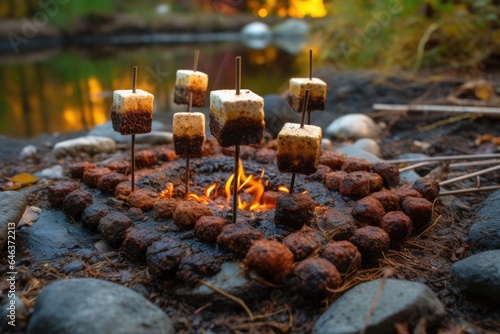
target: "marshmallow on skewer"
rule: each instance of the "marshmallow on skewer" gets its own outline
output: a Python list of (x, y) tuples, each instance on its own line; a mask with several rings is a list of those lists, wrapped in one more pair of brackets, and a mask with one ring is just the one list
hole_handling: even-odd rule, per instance
[(205, 114), (198, 112), (179, 112), (174, 114), (173, 119), (173, 137), (176, 155), (182, 155), (201, 156), (203, 149), (203, 144), (205, 140)]
[(327, 86), (325, 82), (317, 78), (291, 78), (289, 81), (289, 86), (288, 101), (293, 110), (298, 112), (302, 112), (302, 108), (305, 91), (309, 88), (310, 94), (306, 111), (323, 110), (325, 109), (326, 101), (326, 96)]
[(286, 123), (278, 135), (277, 165), (280, 172), (298, 173), (300, 174), (309, 175), (317, 171), (318, 168), (322, 136), (322, 131), (320, 127), (309, 125), (305, 125), (301, 129), (301, 125), (296, 123)]
[(154, 96), (147, 92), (138, 88), (134, 94), (132, 90), (115, 90), (113, 93), (113, 101), (111, 114), (113, 129), (123, 135), (148, 133), (151, 132), (152, 124), (152, 117)]
[(177, 70), (176, 75), (175, 87), (174, 94), (174, 103), (179, 104), (189, 104), (189, 95), (192, 91), (193, 95), (192, 102), (192, 106), (196, 107), (200, 107), (204, 106), (205, 102), (205, 97), (207, 89), (208, 83), (208, 75), (204, 73), (199, 71), (187, 70)]
[(264, 117), (264, 101), (262, 97), (247, 89), (242, 89), (238, 95), (235, 90), (220, 90), (212, 91), (210, 95), (210, 131), (222, 147), (237, 145), (257, 144), (261, 142), (265, 126)]

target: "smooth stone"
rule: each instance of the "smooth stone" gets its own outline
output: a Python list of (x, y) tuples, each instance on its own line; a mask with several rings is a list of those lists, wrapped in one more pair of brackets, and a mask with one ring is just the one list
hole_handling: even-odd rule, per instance
[[(407, 323), (413, 329), (418, 323), (421, 318), (425, 318), (429, 326), (437, 325), (446, 315), (444, 307), (431, 289), (421, 283), (395, 279), (388, 279), (385, 283), (383, 290), (378, 299), (373, 313), (366, 328), (366, 333), (388, 334), (395, 333), (394, 323)], [(379, 289), (381, 281), (380, 279), (360, 284), (348, 291), (333, 303), (317, 320), (314, 329), (314, 333), (331, 334), (356, 334), (365, 328), (365, 321), (373, 300)]]
[(470, 293), (479, 295), (487, 298), (497, 303), (500, 303), (500, 250), (491, 250), (489, 251), (481, 252), (454, 263), (451, 268), (451, 276), (454, 284), (461, 289)]
[[(152, 132), (144, 134), (140, 134), (136, 135), (136, 143), (143, 144), (167, 144), (173, 142), (173, 136), (170, 132), (166, 132), (166, 128), (164, 124), (158, 121), (153, 120), (152, 125)], [(97, 136), (106, 137), (112, 139), (117, 143), (131, 144), (131, 135), (122, 135), (118, 132), (114, 131), (112, 125), (112, 121), (107, 122), (96, 126), (87, 134), (90, 136)]]
[(361, 138), (369, 138), (376, 139), (380, 137), (382, 133), (382, 131), (378, 125), (369, 117), (363, 114), (349, 114), (340, 117), (331, 122), (325, 129), (325, 136), (327, 137), (336, 138), (344, 140), (355, 140)]
[[(11, 298), (7, 298), (5, 302), (2, 306), (0, 310), (0, 333), (9, 332), (9, 329), (21, 329), (25, 327), (29, 316), (29, 312), (28, 308), (21, 298), (16, 294)], [(12, 309), (12, 305), (14, 305), (14, 310), (15, 314), (11, 313)], [(11, 325), (14, 323), (15, 327)], [(13, 304), (10, 302), (13, 301)], [(12, 323), (12, 319), (14, 322)], [(8, 323), (11, 322), (11, 324)]]
[(471, 243), (480, 248), (489, 250), (500, 249), (500, 190), (497, 190), (489, 195), (483, 202), (482, 207), (477, 212), (475, 220), (469, 231), (469, 238)]
[(292, 110), (287, 100), (276, 94), (264, 95), (264, 105), (265, 121), (266, 131), (270, 133), (273, 138), (277, 138), (278, 133), (280, 132), (286, 122), (300, 123), (301, 119), (300, 114)]
[(271, 31), (270, 27), (266, 24), (265, 23), (256, 21), (257, 22), (252, 22), (246, 25), (242, 28), (240, 34), (245, 38), (270, 38), (271, 36)]
[(0, 193), (0, 251), (7, 245), (10, 230), (15, 230), (25, 211), (27, 206), (27, 201), (24, 195), (14, 191), (5, 191)]
[(382, 154), (380, 146), (374, 139), (368, 138), (362, 138), (357, 140), (356, 140), (353, 145), (354, 146), (374, 155), (379, 158), (382, 158)]
[(34, 312), (28, 325), (27, 334), (62, 333), (84, 333), (105, 334), (109, 333), (132, 334), (167, 334), (175, 333), (171, 320), (163, 311), (147, 299), (131, 289), (117, 284), (102, 280), (90, 278), (73, 278), (53, 282), (46, 286), (37, 297)]
[[(226, 262), (221, 265), (221, 271), (213, 276), (205, 279), (206, 282), (230, 294), (245, 300), (253, 300), (262, 298), (268, 295), (270, 289), (258, 283), (252, 276), (246, 274), (241, 264), (234, 262)], [(191, 302), (204, 302), (208, 301), (212, 302), (216, 301), (221, 302), (227, 301), (227, 298), (223, 297), (217, 292), (205, 285), (201, 284), (193, 288), (182, 288), (175, 290), (175, 294)]]
[(308, 23), (304, 20), (300, 19), (288, 19), (284, 21), (279, 23), (278, 23), (272, 27), (272, 31), (275, 36), (283, 38), (284, 37), (306, 37), (310, 32), (310, 27)]
[(62, 166), (57, 165), (49, 168), (47, 168), (35, 173), (34, 175), (40, 177), (38, 178), (53, 179), (58, 179), (65, 178), (64, 173), (63, 175), (63, 170)]
[(28, 145), (24, 147), (20, 150), (19, 156), (22, 159), (32, 157), (38, 153), (38, 149), (33, 145)]
[(84, 269), (84, 265), (83, 262), (77, 259), (74, 260), (69, 262), (65, 264), (62, 268), (63, 271), (67, 273), (74, 273), (80, 271)]
[(116, 151), (116, 145), (115, 141), (109, 138), (96, 136), (86, 136), (73, 139), (62, 141), (56, 144), (53, 149), (53, 152), (57, 158), (62, 158), (68, 156), (77, 156), (82, 153), (86, 153), (90, 155), (93, 155), (101, 153), (112, 153)]
[(70, 217), (60, 210), (42, 210), (36, 223), (31, 226), (23, 226), (18, 228), (16, 235), (16, 247), (31, 254), (32, 261), (37, 262), (47, 262), (51, 263), (59, 261), (69, 255), (74, 255), (77, 250), (91, 247), (93, 242), (99, 235), (90, 231), (80, 224), (76, 224)]

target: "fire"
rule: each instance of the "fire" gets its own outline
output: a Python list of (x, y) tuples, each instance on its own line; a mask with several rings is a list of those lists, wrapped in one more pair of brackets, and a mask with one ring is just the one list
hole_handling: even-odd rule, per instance
[[(264, 194), (269, 183), (264, 180), (265, 170), (262, 170), (258, 177), (251, 174), (246, 173), (240, 160), (238, 167), (238, 209), (251, 211), (258, 210), (262, 211), (274, 208), (274, 206), (264, 201)], [(194, 200), (200, 203), (206, 204), (213, 203), (219, 203), (224, 202), (227, 206), (231, 205), (233, 184), (235, 176), (233, 173), (227, 180), (221, 190), (218, 183), (213, 183), (207, 186), (203, 191), (203, 196), (192, 192), (187, 194), (187, 199)], [(173, 184), (169, 183), (164, 191), (159, 196), (163, 198), (172, 198), (174, 194)], [(221, 201), (219, 193), (223, 196)]]

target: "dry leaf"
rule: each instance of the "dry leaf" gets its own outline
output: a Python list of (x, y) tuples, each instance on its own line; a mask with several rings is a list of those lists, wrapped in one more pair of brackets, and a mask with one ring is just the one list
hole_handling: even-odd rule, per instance
[(16, 174), (13, 178), (9, 179), (13, 182), (18, 183), (22, 186), (27, 186), (36, 183), (39, 179), (39, 178), (33, 175), (26, 173)]

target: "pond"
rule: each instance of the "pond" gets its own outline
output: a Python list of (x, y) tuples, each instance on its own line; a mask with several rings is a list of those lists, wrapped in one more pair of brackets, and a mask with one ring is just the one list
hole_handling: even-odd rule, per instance
[(209, 90), (234, 88), (234, 65), (236, 56), (242, 56), (242, 88), (248, 88), (260, 95), (280, 93), (286, 89), (290, 77), (307, 75), (307, 62), (306, 49), (298, 57), (272, 45), (261, 49), (252, 49), (239, 42), (219, 42), (217, 43), (189, 43), (93, 49), (64, 49), (50, 50), (14, 57), (0, 56), (0, 79), (2, 83), (0, 91), (0, 134), (20, 138), (33, 138), (42, 134), (65, 133), (85, 130), (109, 120), (113, 89), (131, 89), (132, 67), (137, 64), (139, 70), (137, 87), (153, 93), (155, 97), (155, 117), (167, 117), (172, 111), (172, 94), (174, 87), (176, 69), (192, 69), (195, 50), (200, 50), (199, 70), (209, 74)]

